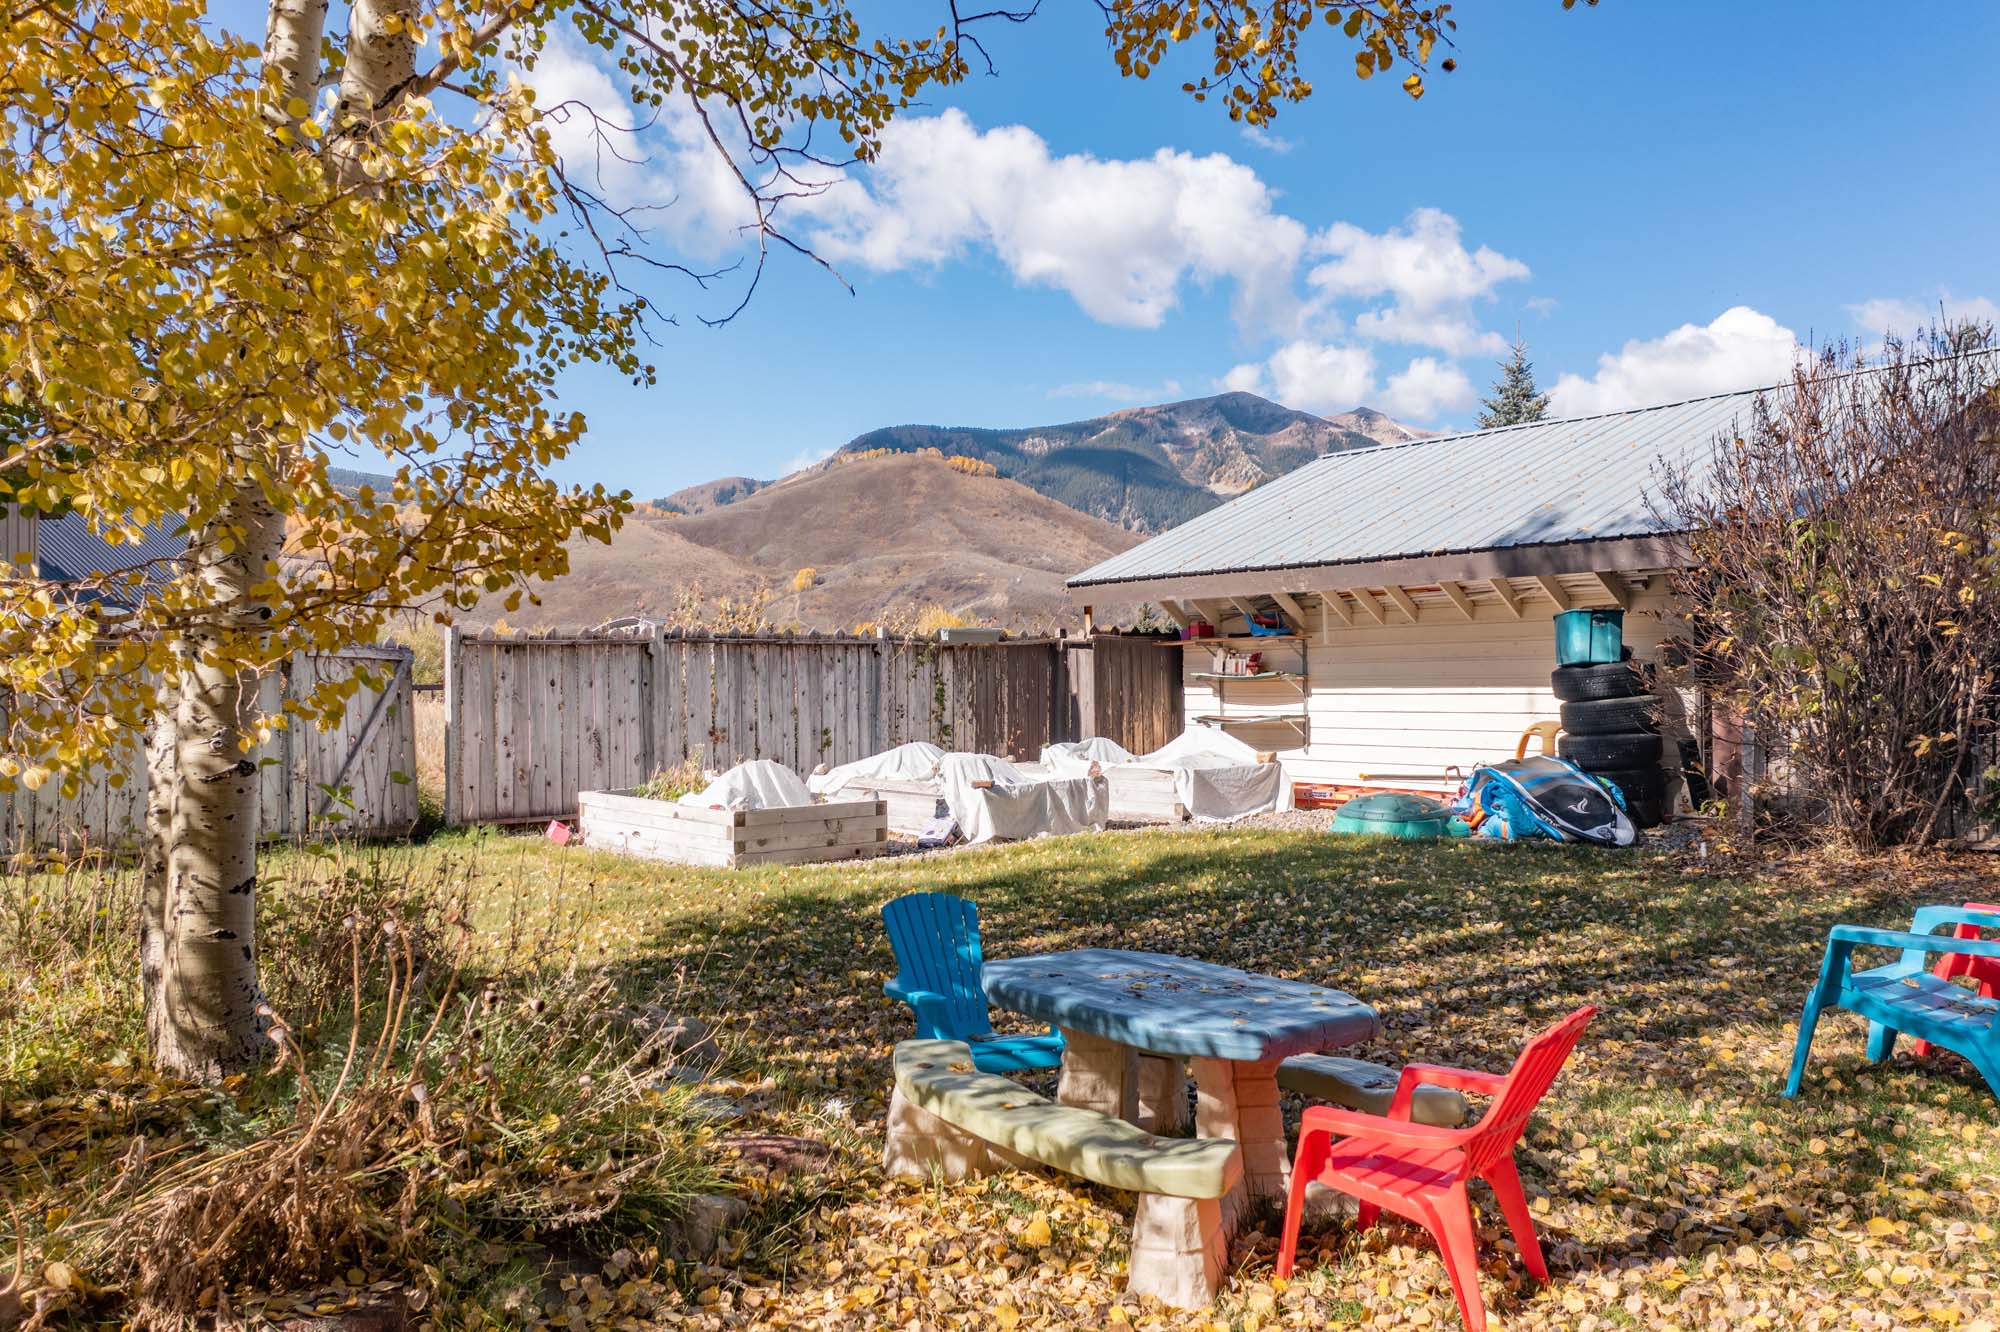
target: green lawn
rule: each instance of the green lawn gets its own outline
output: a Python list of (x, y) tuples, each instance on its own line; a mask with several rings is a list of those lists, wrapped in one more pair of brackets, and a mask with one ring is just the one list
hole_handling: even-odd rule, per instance
[[(484, 941), (487, 1042), (513, 1039), (506, 1104), (439, 1106), (478, 1160), (454, 1166), (428, 1129), (409, 1150), (449, 1171), (427, 1251), (451, 1270), (428, 1276), (366, 1255), (344, 1289), (289, 1299), (332, 1308), (374, 1285), (438, 1291), (431, 1332), (467, 1327), (868, 1328), (1457, 1326), (1444, 1271), (1422, 1234), (1391, 1223), (1358, 1240), (1337, 1220), (1310, 1229), (1296, 1278), (1273, 1283), (1274, 1217), (1252, 1216), (1225, 1299), (1205, 1318), (1170, 1314), (1122, 1297), (1129, 1198), (1060, 1179), (1017, 1175), (936, 1188), (884, 1180), (878, 1168), (890, 1046), (909, 1031), (908, 1013), (879, 994), (893, 963), (876, 912), (885, 899), (920, 888), (962, 891), (980, 902), (989, 955), (1111, 944), (1179, 953), (1343, 987), (1378, 1008), (1388, 1031), (1365, 1057), (1505, 1068), (1528, 1033), (1584, 1001), (1603, 1010), (1527, 1135), (1522, 1165), (1555, 1280), (1528, 1286), (1492, 1217), (1483, 1216), (1488, 1301), (1503, 1328), (1939, 1328), (1993, 1332), (2000, 1295), (2000, 1110), (1954, 1056), (1867, 1067), (1857, 1018), (1830, 1015), (1801, 1100), (1778, 1098), (1796, 1019), (1831, 921), (1903, 924), (1917, 902), (1988, 898), (2000, 889), (2000, 861), (1977, 857), (1855, 863), (1333, 838), (1325, 834), (1237, 830), (1117, 833), (854, 865), (729, 872), (678, 869), (498, 834), (451, 834), (418, 846), (272, 854), (263, 869), (265, 978), (281, 1004), (345, 1005), (345, 906), (325, 885), (442, 884), (446, 902), (468, 887)], [(7, 880), (0, 927), (23, 966), (0, 994), (0, 1183), (11, 1231), (92, 1264), (121, 1231), (121, 1170), (134, 1134), (148, 1135), (154, 1160), (204, 1160), (218, 1172), (256, 1124), (288, 1121), (282, 1086), (252, 1079), (209, 1092), (174, 1091), (149, 1080), (123, 921), (130, 901), (88, 876), (67, 883)], [(715, 1021), (728, 1044), (724, 1068), (701, 1092), (736, 1116), (687, 1135), (684, 1090), (613, 1096), (623, 1072), (574, 1094), (561, 1060), (589, 1060), (604, 997), (567, 965), (576, 948), (624, 992)], [(690, 1188), (737, 1191), (753, 1209), (706, 1266), (651, 1268), (645, 1206), (621, 1208), (622, 1229), (541, 1235), (506, 1222), (604, 1179), (605, 1151), (660, 1165), (618, 1187), (672, 1204)], [(811, 1137), (834, 1149), (825, 1164), (773, 1181), (715, 1149), (726, 1136), (775, 1133)], [(39, 1285), (116, 1322), (117, 1275), (89, 1265)], [(564, 1027), (538, 1007), (542, 991), (588, 1004)], [(318, 1025), (317, 1068), (340, 1063), (338, 1020)], [(398, 1091), (386, 1110), (391, 1129), (411, 1117)], [(236, 1308), (266, 1297), (254, 1284), (235, 1292)], [(536, 1285), (551, 1257), (570, 1275)]]
[[(1555, 1277), (1547, 1288), (1527, 1287), (1485, 1215), (1487, 1294), (1502, 1327), (1994, 1327), (2000, 1203), (2000, 1112), (1966, 1065), (1947, 1055), (1872, 1069), (1861, 1060), (1862, 1023), (1845, 1013), (1825, 1020), (1804, 1096), (1790, 1104), (1778, 1096), (1800, 1005), (1831, 921), (1904, 924), (1913, 903), (1989, 895), (1999, 867), (1978, 858), (1860, 866), (1529, 847), (1348, 841), (1305, 832), (1115, 833), (858, 866), (725, 872), (681, 870), (510, 837), (449, 838), (396, 856), (462, 856), (480, 878), (487, 910), (581, 915), (591, 947), (629, 983), (677, 985), (684, 1003), (729, 1031), (743, 1129), (815, 1135), (841, 1148), (835, 1167), (769, 1194), (731, 1261), (683, 1276), (697, 1326), (1202, 1326), (1121, 1298), (1126, 1197), (1028, 1175), (936, 1189), (884, 1182), (876, 1169), (890, 1045), (909, 1031), (907, 1013), (879, 996), (892, 962), (876, 913), (883, 900), (918, 888), (960, 891), (980, 902), (988, 955), (1108, 944), (1173, 952), (1341, 986), (1378, 1008), (1388, 1032), (1364, 1057), (1504, 1069), (1529, 1031), (1586, 1001), (1603, 1009), (1528, 1135), (1522, 1162)], [(1419, 1233), (1392, 1224), (1357, 1242), (1338, 1222), (1323, 1226), (1287, 1289), (1271, 1284), (1272, 1223), (1239, 1243), (1230, 1295), (1211, 1317), (1219, 1327), (1456, 1325), (1444, 1272)]]

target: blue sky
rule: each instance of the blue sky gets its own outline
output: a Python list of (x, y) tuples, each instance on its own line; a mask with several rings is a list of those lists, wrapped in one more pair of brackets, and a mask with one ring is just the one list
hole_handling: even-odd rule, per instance
[[(734, 294), (658, 289), (683, 322), (660, 333), (658, 386), (642, 391), (606, 375), (571, 375), (564, 393), (591, 418), (591, 435), (557, 474), (654, 495), (722, 474), (774, 475), (877, 425), (912, 422), (1006, 426), (1075, 419), (1142, 402), (1248, 386), (1308, 411), (1370, 404), (1432, 428), (1472, 422), (1470, 396), (1491, 382), (1495, 345), (1521, 327), (1542, 380), (1568, 414), (1768, 382), (1801, 342), (1879, 333), (1938, 308), (1990, 316), (1999, 300), (2000, 4), (1958, 5), (1908, 25), (1879, 4), (1613, 1), (1565, 12), (1555, 0), (1460, 4), (1457, 69), (1414, 104), (1385, 77), (1361, 84), (1331, 29), (1308, 49), (1318, 93), (1257, 139), (1177, 91), (1192, 48), (1145, 83), (1118, 77), (1092, 4), (1055, 0), (1035, 22), (986, 34), (999, 73), (947, 91), (898, 123), (879, 170), (854, 172), (804, 228), (855, 285), (853, 295), (808, 263), (776, 257), (750, 307), (726, 328), (705, 329), (694, 316), (726, 308)], [(690, 147), (659, 133), (610, 186), (633, 197), (675, 198), (660, 239), (697, 260), (727, 253), (733, 201)], [(567, 91), (611, 86), (575, 52), (542, 71)], [(935, 21), (935, 5), (862, 6), (865, 23)]]

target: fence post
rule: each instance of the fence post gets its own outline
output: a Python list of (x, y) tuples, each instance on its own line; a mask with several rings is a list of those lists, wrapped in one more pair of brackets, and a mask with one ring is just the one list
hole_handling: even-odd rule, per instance
[(445, 777), (444, 822), (448, 827), (461, 824), (462, 804), (459, 795), (458, 769), (459, 765), (457, 703), (459, 696), (458, 674), (460, 630), (455, 624), (446, 627), (443, 671), (444, 743), (444, 769)]
[(650, 780), (664, 765), (662, 761), (661, 710), (660, 701), (665, 697), (664, 683), (661, 679), (664, 656), (661, 625), (656, 622), (648, 625), (645, 647), (645, 663), (641, 676), (641, 707), (644, 714), (641, 729), (641, 758), (642, 780)]

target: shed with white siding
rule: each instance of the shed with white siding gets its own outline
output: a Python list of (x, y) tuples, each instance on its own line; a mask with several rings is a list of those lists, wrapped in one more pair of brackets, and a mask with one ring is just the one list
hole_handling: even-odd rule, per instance
[[(1663, 503), (1663, 481), (1672, 472), (1700, 477), (1717, 439), (1748, 429), (1757, 390), (1592, 417), (1545, 421), (1330, 454), (1069, 579), (1076, 602), (1151, 600), (1182, 626), (1198, 619), (1216, 627), (1217, 639), (1168, 647), (1184, 655), (1185, 711), (1279, 754), (1293, 781), (1340, 788), (1448, 789), (1477, 763), (1511, 758), (1524, 728), (1559, 715), (1549, 678), (1556, 663), (1553, 617), (1563, 610), (1620, 607), (1633, 657), (1650, 661), (1676, 627), (1668, 576), (1683, 555)], [(1245, 682), (1217, 669), (1227, 653), (1262, 652), (1271, 678)], [(1284, 621), (1291, 639), (1244, 636), (1252, 614)]]

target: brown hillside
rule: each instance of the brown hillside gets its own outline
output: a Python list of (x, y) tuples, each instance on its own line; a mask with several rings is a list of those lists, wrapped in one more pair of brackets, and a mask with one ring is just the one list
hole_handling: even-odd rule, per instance
[[(669, 615), (683, 587), (698, 584), (705, 602), (748, 596), (762, 585), (772, 589), (770, 616), (776, 623), (840, 630), (935, 604), (972, 622), (1027, 631), (1080, 623), (1063, 589), (1064, 578), (1136, 543), (1136, 534), (1083, 514), (1008, 479), (968, 475), (933, 457), (899, 455), (849, 462), (787, 480), (710, 512), (680, 517), (630, 519), (609, 547), (588, 542), (572, 546), (572, 574), (538, 588), (542, 603), (506, 617), (516, 627), (580, 628), (622, 615)], [(818, 582), (799, 599), (791, 592), (794, 574), (807, 566), (818, 571)], [(483, 625), (499, 617), (498, 603), (490, 602), (470, 619)], [(1099, 607), (1099, 620), (1128, 616), (1130, 608)]]

